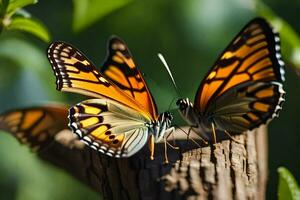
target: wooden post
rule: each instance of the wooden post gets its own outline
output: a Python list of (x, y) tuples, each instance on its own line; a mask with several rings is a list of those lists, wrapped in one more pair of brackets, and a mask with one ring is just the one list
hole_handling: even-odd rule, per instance
[(225, 140), (214, 145), (200, 148), (182, 138), (176, 138), (176, 144), (181, 147), (181, 150), (168, 149), (168, 153), (170, 161), (168, 165), (163, 165), (163, 144), (156, 145), (155, 160), (151, 161), (149, 158), (149, 151), (146, 147), (136, 155), (128, 159), (116, 159), (108, 157), (88, 148), (78, 145), (74, 145), (73, 141), (57, 139), (48, 147), (39, 152), (39, 156), (48, 161), (66, 170), (71, 174), (100, 193), (104, 199), (115, 200), (162, 199), (167, 200), (186, 199), (190, 200), (199, 199), (265, 199), (265, 195), (267, 176), (267, 129), (264, 125), (259, 128), (234, 137), (236, 141), (230, 140)]

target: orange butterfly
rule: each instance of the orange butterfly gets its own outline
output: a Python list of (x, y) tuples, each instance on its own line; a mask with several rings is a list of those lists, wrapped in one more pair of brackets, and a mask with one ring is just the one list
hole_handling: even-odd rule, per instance
[(109, 40), (108, 49), (108, 56), (102, 67), (101, 72), (78, 50), (70, 45), (63, 42), (55, 42), (50, 45), (48, 49), (48, 58), (53, 68), (57, 81), (57, 90), (72, 92), (81, 94), (96, 98), (87, 100), (80, 103), (70, 109), (69, 116), (70, 121), (69, 125), (79, 138), (89, 146), (107, 155), (114, 157), (129, 157), (137, 152), (149, 141), (151, 156), (153, 160), (154, 150), (154, 142), (158, 142), (164, 139), (166, 144), (166, 135), (174, 129), (170, 127), (172, 118), (171, 113), (167, 112), (157, 115), (157, 109), (152, 96), (125, 43), (117, 37), (113, 37)]
[(68, 128), (68, 122), (67, 118), (68, 110), (66, 106), (58, 105), (44, 105), (46, 106), (32, 107), (23, 109), (13, 110), (4, 113), (0, 115), (0, 129), (4, 130), (11, 133), (14, 136), (22, 143), (26, 144), (33, 150), (38, 150), (42, 148), (47, 146), (47, 144), (52, 142), (56, 134), (60, 131)]
[(208, 139), (207, 132), (212, 132), (216, 143), (216, 130), (222, 131), (228, 134), (236, 134), (253, 129), (265, 123), (278, 116), (280, 110), (285, 99), (285, 92), (282, 85), (284, 78), (284, 62), (281, 60), (279, 35), (273, 32), (269, 24), (263, 18), (255, 18), (247, 24), (228, 46), (210, 70), (201, 83), (197, 91), (194, 104), (187, 99), (180, 99), (176, 102), (183, 117), (192, 127), (197, 132)]

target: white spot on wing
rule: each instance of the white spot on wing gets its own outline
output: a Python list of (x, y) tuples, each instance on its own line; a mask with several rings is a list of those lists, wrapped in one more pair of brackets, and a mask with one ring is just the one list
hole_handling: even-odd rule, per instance
[(282, 66), (284, 66), (284, 62), (282, 60), (278, 60), (278, 63)]
[(78, 129), (74, 132), (81, 138), (82, 138), (82, 132)]
[(103, 146), (100, 146), (100, 149), (107, 150), (107, 147)]
[(90, 143), (93, 142), (90, 140), (92, 139), (87, 136), (85, 136), (82, 138)]
[(114, 155), (110, 154), (112, 153), (106, 152), (106, 156), (107, 155), (112, 157)]
[(98, 152), (105, 153), (104, 150), (100, 149), (97, 150), (100, 151)]
[(281, 58), (281, 54), (277, 53), (276, 54), (276, 58), (279, 59)]
[(97, 147), (99, 147), (99, 144), (97, 142), (93, 142), (93, 145)]

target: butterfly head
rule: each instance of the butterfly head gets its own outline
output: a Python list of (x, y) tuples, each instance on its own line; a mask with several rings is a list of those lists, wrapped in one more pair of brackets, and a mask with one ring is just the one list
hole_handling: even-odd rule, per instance
[(181, 113), (185, 113), (186, 112), (188, 108), (193, 107), (192, 103), (190, 102), (188, 98), (184, 99), (178, 99), (176, 103), (177, 107), (178, 106)]
[(173, 117), (171, 113), (169, 112), (165, 112), (161, 114), (160, 114), (157, 120), (158, 121), (153, 122), (151, 126), (152, 128), (152, 133), (154, 136), (154, 138), (155, 142), (159, 142), (163, 137), (165, 134), (166, 130), (170, 128), (171, 127), (171, 123), (173, 119)]
[(176, 103), (177, 107), (178, 105), (179, 111), (180, 113), (187, 122), (191, 125), (197, 124), (197, 118), (198, 116), (196, 111), (193, 106), (193, 103), (187, 98), (185, 99), (178, 99)]
[(161, 114), (160, 114), (158, 118), (158, 123), (162, 124), (165, 123), (167, 128), (171, 126), (171, 123), (173, 119), (173, 115), (169, 112), (165, 112)]

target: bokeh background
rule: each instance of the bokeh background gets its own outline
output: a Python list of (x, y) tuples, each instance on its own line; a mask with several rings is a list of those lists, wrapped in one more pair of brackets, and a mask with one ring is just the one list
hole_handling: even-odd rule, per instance
[[(72, 44), (77, 47), (99, 67), (105, 58), (107, 39), (112, 35), (118, 35), (127, 43), (138, 65), (143, 73), (153, 94), (160, 111), (167, 110), (173, 98), (177, 97), (168, 75), (157, 57), (158, 52), (162, 52), (172, 70), (181, 95), (193, 99), (197, 88), (203, 77), (226, 46), (247, 22), (257, 15), (262, 15), (271, 18), (283, 18), (295, 32), (284, 33), (285, 46), (284, 55), (288, 64), (286, 71), (286, 81), (284, 87), (287, 93), (285, 104), (279, 118), (272, 121), (269, 127), (269, 166), (268, 199), (275, 199), (276, 195), (278, 179), (277, 171), (278, 166), (284, 166), (291, 170), (297, 180), (300, 180), (300, 161), (299, 152), (300, 132), (299, 128), (300, 96), (299, 90), (300, 80), (294, 69), (297, 64), (291, 58), (291, 48), (297, 48), (296, 44), (287, 43), (296, 37), (300, 30), (299, 18), (300, 2), (296, 0), (266, 0), (262, 2), (246, 0), (164, 0), (143, 1), (133, 0), (98, 1), (88, 0), (49, 0), (25, 7), (30, 14), (41, 21), (52, 35), (50, 41), (62, 40)], [(46, 49), (49, 43), (41, 40), (30, 34), (17, 31), (4, 30), (0, 35), (0, 112), (14, 108), (36, 105), (51, 101), (67, 103), (71, 105), (83, 100), (83, 96), (63, 93), (55, 90), (55, 78), (46, 57)], [(0, 199), (36, 200), (47, 199), (55, 200), (62, 199), (99, 199), (99, 195), (62, 171), (40, 160), (26, 147), (22, 146), (12, 137), (4, 132), (0, 132)], [(262, 5), (259, 9), (256, 4)], [(179, 119), (176, 123), (181, 123)]]

